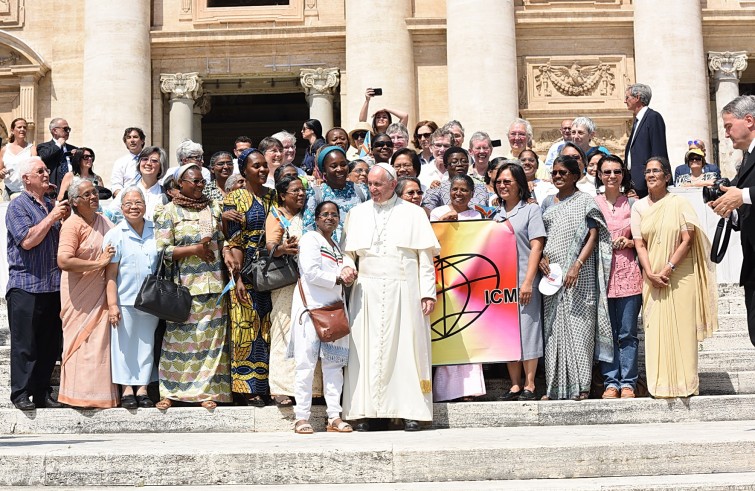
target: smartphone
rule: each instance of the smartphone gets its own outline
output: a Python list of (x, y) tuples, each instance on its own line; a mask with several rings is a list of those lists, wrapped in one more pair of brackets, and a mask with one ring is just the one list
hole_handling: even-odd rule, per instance
[(382, 88), (375, 88), (373, 89), (374, 93), (374, 96), (382, 96), (383, 94)]
[(502, 145), (502, 143), (500, 139), (496, 139), (498, 140), (492, 140), (491, 142), (491, 146), (494, 147), (501, 147)]

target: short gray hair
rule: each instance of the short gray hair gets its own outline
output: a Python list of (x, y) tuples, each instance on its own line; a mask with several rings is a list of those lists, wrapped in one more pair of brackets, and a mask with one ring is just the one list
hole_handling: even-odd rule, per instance
[(407, 183), (412, 182), (416, 184), (421, 190), (422, 186), (418, 178), (409, 176), (402, 176), (397, 181), (397, 185), (395, 189), (395, 193), (399, 196), (403, 193)]
[(474, 141), (487, 141), (488, 145), (492, 147), (492, 141), (488, 133), (481, 131), (477, 131), (472, 134), (469, 140), (469, 144), (470, 150)]
[(121, 197), (121, 201), (129, 193), (133, 192), (137, 192), (140, 196), (142, 200), (146, 202), (146, 199), (144, 194), (140, 187), (135, 185), (131, 185), (121, 192), (119, 195)]
[[(18, 167), (18, 171), (22, 177), (31, 173), (33, 167), (40, 162), (43, 163), (40, 157), (36, 156), (32, 157), (28, 157), (20, 162)], [(24, 185), (25, 188), (25, 182)]]
[(449, 131), (454, 127), (458, 127), (461, 131), (463, 135), (465, 132), (463, 125), (457, 120), (451, 120), (444, 124), (442, 128), (443, 129)]
[(294, 145), (296, 144), (296, 139), (295, 135), (284, 130), (282, 130), (270, 136), (278, 140), (285, 145), (286, 142), (289, 141)]
[[(143, 158), (147, 157), (154, 153), (158, 154), (160, 162), (160, 171), (158, 174), (158, 179), (163, 176), (168, 167), (167, 162), (167, 154), (164, 149), (158, 146), (145, 146), (142, 150), (138, 156), (139, 161)], [(137, 164), (137, 173), (141, 176), (141, 168), (139, 164)]]
[(176, 150), (176, 157), (178, 161), (178, 166), (183, 165), (183, 160), (190, 155), (195, 154), (204, 154), (202, 145), (191, 140), (187, 139), (179, 144)]
[(627, 87), (627, 90), (631, 96), (639, 98), (639, 99), (643, 106), (649, 106), (652, 96), (652, 91), (650, 87), (644, 84), (637, 83), (631, 85)]
[(583, 116), (579, 116), (572, 120), (572, 130), (576, 126), (580, 126), (586, 128), (587, 132), (591, 134), (595, 132), (596, 126), (594, 122), (591, 118)]
[(52, 133), (52, 131), (58, 123), (64, 119), (65, 118), (56, 117), (51, 120), (48, 126), (50, 132)]
[(409, 132), (405, 125), (399, 122), (393, 123), (388, 126), (385, 133), (389, 135), (398, 133), (402, 135), (408, 142), (409, 136)]
[(68, 196), (68, 201), (71, 206), (71, 208), (77, 215), (78, 213), (77, 206), (73, 204), (74, 199), (80, 197), (80, 189), (81, 185), (88, 182), (91, 183), (91, 181), (84, 179), (80, 177), (73, 177), (72, 181), (67, 190)]
[(742, 119), (749, 114), (755, 118), (755, 96), (747, 95), (741, 95), (732, 100), (723, 107), (721, 114), (730, 114), (738, 119)]
[(521, 118), (517, 118), (510, 123), (507, 133), (507, 137), (511, 131), (512, 127), (516, 125), (521, 125), (525, 126), (525, 130), (527, 137), (528, 141), (528, 145), (532, 143), (534, 136), (533, 130), (531, 124), (525, 119)]
[(227, 178), (225, 185), (225, 190), (227, 193), (231, 191), (231, 189), (240, 179), (244, 179), (244, 177), (240, 174), (233, 174)]

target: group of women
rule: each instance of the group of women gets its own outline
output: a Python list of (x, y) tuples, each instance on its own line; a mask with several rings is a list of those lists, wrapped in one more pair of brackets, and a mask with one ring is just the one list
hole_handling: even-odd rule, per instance
[[(343, 298), (342, 288), (354, 280), (354, 272), (344, 267), (338, 242), (348, 210), (370, 198), (365, 177), (372, 161), (392, 164), (399, 177), (396, 195), (420, 207), (425, 190), (417, 178), (425, 154), (407, 148), (394, 152), (391, 137), (375, 131), (371, 158), (348, 162), (349, 143), (360, 143), (341, 129), (330, 130), (324, 139), (317, 121), (306, 121), (301, 134), (310, 144), (303, 168), (292, 165), (290, 133), (282, 133), (238, 155), (239, 177), (231, 174), (232, 156), (220, 151), (210, 159), (211, 183), (204, 180), (199, 164), (185, 164), (166, 177), (166, 153), (158, 147), (146, 147), (139, 156), (138, 181), (118, 195), (106, 214), (101, 214), (92, 152), (66, 190), (74, 213), (62, 227), (58, 259), (62, 274), (64, 346), (59, 402), (78, 407), (152, 407), (146, 386), (159, 380), (160, 399), (155, 405), (163, 411), (176, 404), (197, 404), (208, 409), (227, 403), (265, 406), (271, 397), (280, 406), (296, 405), (297, 433), (313, 432), (308, 423), (312, 397), (325, 396), (330, 431), (347, 432), (352, 428), (340, 419), (341, 370), (348, 358), (348, 338), (321, 344), (305, 311)], [(637, 380), (637, 317), (643, 307), (649, 391), (656, 397), (688, 396), (697, 393), (697, 341), (716, 329), (715, 278), (705, 253), (706, 239), (687, 201), (666, 191), (673, 178), (668, 162), (658, 157), (648, 161), (646, 175), (650, 196), (634, 200), (628, 171), (619, 157), (603, 154), (588, 163), (580, 147), (567, 144), (554, 162), (550, 181), (537, 179), (538, 156), (528, 148), (512, 160), (492, 159), (483, 178), (497, 211), (492, 218), (512, 228), (516, 236), (523, 360), (506, 364), (513, 384), (502, 400), (535, 400), (535, 375), (540, 357), (544, 359), (546, 382), (541, 391), (549, 399), (585, 399), (590, 388), (593, 366), (597, 364), (605, 378), (605, 398), (634, 397)], [(134, 307), (140, 284), (161, 265), (192, 294), (191, 312), (185, 322), (164, 322)], [(255, 291), (240, 270), (262, 253), (297, 261), (301, 279), (296, 284), (268, 292)], [(486, 393), (481, 365), (436, 369), (434, 388), (436, 400), (467, 400)], [(469, 175), (453, 176), (447, 204), (428, 213), (430, 220), (482, 219), (469, 205), (476, 185)], [(558, 283), (557, 270), (564, 272), (557, 292), (543, 296), (537, 288), (543, 275)], [(424, 143), (434, 123), (425, 121), (415, 129), (415, 142)], [(585, 167), (593, 169), (594, 180), (586, 179)]]

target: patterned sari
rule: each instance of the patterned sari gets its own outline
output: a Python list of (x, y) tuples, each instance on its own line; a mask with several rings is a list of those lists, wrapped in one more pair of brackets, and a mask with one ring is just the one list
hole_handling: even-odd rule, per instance
[[(248, 294), (248, 299), (240, 299), (233, 289), (230, 294), (231, 302), (230, 312), (232, 356), (231, 366), (232, 384), (232, 391), (237, 393), (263, 395), (269, 392), (269, 371), (270, 337), (272, 303), (270, 292), (254, 292), (251, 285), (245, 284)], [(264, 236), (266, 216), (277, 194), (271, 190), (262, 198), (258, 198), (245, 189), (240, 189), (228, 194), (224, 201), (224, 210), (234, 209), (243, 215), (242, 223), (228, 222), (228, 246), (241, 248), (244, 252), (244, 261), (251, 260), (258, 245), (264, 247)]]
[(645, 242), (652, 271), (659, 271), (667, 263), (680, 242), (681, 230), (694, 230), (694, 239), (690, 251), (676, 266), (669, 279), (669, 286), (661, 289), (654, 288), (646, 279), (643, 286), (643, 326), (645, 330), (646, 368), (649, 393), (655, 397), (686, 397), (698, 393), (699, 385), (698, 370), (698, 342), (710, 336), (717, 328), (717, 287), (714, 264), (709, 260), (710, 244), (704, 230), (700, 226), (696, 212), (685, 198), (669, 193), (662, 199), (640, 212), (642, 238)]
[(611, 361), (613, 357), (612, 332), (607, 307), (606, 292), (612, 257), (610, 235), (603, 216), (593, 198), (586, 194), (578, 191), (568, 198), (546, 209), (542, 216), (548, 234), (544, 252), (551, 264), (558, 262), (565, 274), (576, 260), (584, 245), (591, 224), (598, 229), (598, 243), (580, 270), (576, 284), (570, 288), (562, 287), (556, 294), (544, 297), (544, 349), (546, 380), (546, 395), (552, 399), (573, 399), (590, 390), (593, 360)]

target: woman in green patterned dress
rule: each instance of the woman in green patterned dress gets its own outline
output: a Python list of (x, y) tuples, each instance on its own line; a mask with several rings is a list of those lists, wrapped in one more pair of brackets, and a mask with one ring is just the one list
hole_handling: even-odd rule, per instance
[(237, 288), (231, 293), (231, 306), (230, 311), (232, 356), (231, 361), (232, 391), (242, 396), (247, 404), (258, 407), (264, 406), (269, 392), (270, 317), (272, 305), (270, 292), (254, 292), (249, 284), (244, 284), (239, 274), (240, 266), (246, 261), (250, 261), (258, 247), (265, 248), (264, 236), (266, 216), (276, 197), (276, 192), (265, 185), (270, 170), (263, 154), (254, 147), (243, 151), (238, 160), (240, 173), (246, 179), (246, 187), (229, 193), (224, 202), (225, 215), (233, 218), (226, 221), (227, 241), (226, 247), (231, 249), (235, 259), (227, 263), (235, 278)]
[(208, 409), (214, 409), (219, 402), (231, 402), (231, 393), (227, 336), (227, 319), (223, 302), (217, 302), (223, 287), (223, 266), (219, 246), (223, 236), (219, 226), (221, 213), (220, 204), (209, 199), (202, 193), (206, 183), (197, 164), (187, 164), (176, 170), (175, 177), (180, 193), (160, 211), (156, 218), (156, 242), (158, 251), (165, 251), (165, 261), (173, 262), (173, 267), (177, 270), (179, 283), (189, 288), (192, 298), (190, 317), (183, 323), (168, 322), (163, 340), (159, 366), (159, 383), (161, 400), (155, 407), (166, 410), (176, 401), (198, 403)]

